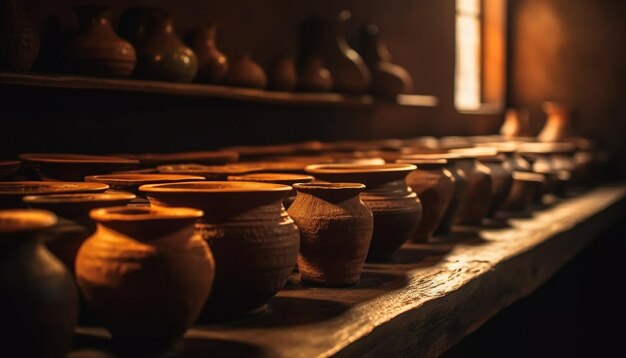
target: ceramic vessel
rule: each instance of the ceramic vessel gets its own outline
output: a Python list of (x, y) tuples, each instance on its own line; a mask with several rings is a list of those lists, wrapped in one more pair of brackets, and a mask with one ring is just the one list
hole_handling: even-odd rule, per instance
[(28, 71), (33, 64), (39, 51), (40, 44), (40, 40), (39, 36), (24, 12), (18, 4), (18, 0), (2, 0), (0, 3), (0, 70), (7, 71)]
[(489, 168), (490, 172), (492, 191), (492, 196), (491, 205), (489, 211), (489, 216), (494, 217), (497, 212), (502, 209), (510, 193), (513, 182), (513, 169), (508, 162), (503, 154), (499, 154), (492, 156), (487, 156), (478, 158), (479, 162)]
[(79, 20), (79, 34), (68, 41), (65, 47), (65, 55), (71, 71), (78, 74), (107, 77), (128, 77), (132, 72), (137, 61), (135, 50), (131, 44), (117, 36), (111, 26), (112, 11), (108, 8), (99, 6), (78, 6), (74, 8)]
[(454, 196), (455, 186), (455, 180), (453, 175), (446, 167), (447, 163), (447, 159), (431, 159), (403, 158), (397, 162), (413, 164), (417, 166), (417, 170), (410, 173), (407, 177), (407, 183), (420, 199), (423, 208), (422, 219), (412, 239), (415, 242), (427, 242), (431, 237), (438, 226)]
[(145, 8), (140, 11), (138, 26), (140, 30), (137, 30), (139, 39), (136, 45), (138, 62), (135, 73), (137, 77), (156, 80), (176, 82), (190, 82), (195, 78), (198, 71), (198, 61), (194, 52), (183, 44), (174, 32), (172, 15), (164, 10), (152, 8)]
[(262, 89), (266, 87), (268, 82), (267, 76), (263, 68), (259, 64), (252, 60), (248, 54), (246, 54), (237, 61), (233, 63), (226, 77), (226, 82), (231, 86)]
[(40, 195), (59, 194), (82, 193), (99, 193), (103, 192), (109, 188), (107, 184), (76, 182), (57, 182), (35, 181), (16, 181), (14, 182), (0, 182), (0, 208), (21, 208), (25, 207), (22, 198), (27, 195)]
[[(247, 174), (238, 176), (229, 176), (228, 181), (243, 181), (267, 183), (279, 184), (292, 186), (297, 183), (309, 183), (313, 181), (314, 177), (308, 175), (281, 173), (255, 173), (251, 174)], [(285, 209), (288, 209), (294, 201), (296, 197), (296, 192), (293, 188), (292, 191), (284, 198), (283, 203)]]
[(518, 145), (518, 152), (532, 164), (532, 171), (544, 175), (546, 180), (541, 191), (536, 197), (536, 201), (540, 201), (545, 194), (564, 194), (572, 179), (573, 158), (570, 157), (574, 152), (575, 148), (571, 143), (561, 142), (542, 143), (540, 142), (528, 142)]
[(201, 209), (206, 213), (196, 227), (198, 232), (208, 243), (215, 257), (216, 265), (216, 278), (213, 292), (206, 305), (203, 314), (204, 320), (236, 317), (261, 311), (268, 301), (284, 286), (296, 262), (299, 245), (299, 236), (298, 229), (281, 204), (291, 187), (284, 185), (250, 182), (200, 182), (146, 185), (140, 188), (148, 197), (154, 207), (184, 205)]
[(89, 217), (89, 210), (97, 208), (125, 205), (135, 198), (135, 194), (120, 192), (110, 193), (72, 194), (34, 195), (24, 196), (23, 201), (28, 207), (48, 210), (55, 213), (59, 219), (57, 225), (43, 236), (46, 247), (58, 258), (62, 261), (70, 272), (74, 271), (76, 255), (80, 246), (95, 230), (95, 224)]
[(371, 241), (373, 229), (373, 217), (371, 212), (358, 195), (366, 188), (363, 184), (347, 183), (294, 184), (298, 194), (296, 200), (289, 209), (289, 214), (294, 220), (300, 231), (300, 252), (298, 256), (298, 267), (303, 282), (317, 286), (340, 287), (354, 284), (359, 280)]
[(295, 62), (292, 57), (283, 55), (284, 56), (279, 56), (273, 61), (268, 75), (269, 81), (269, 88), (274, 90), (283, 91), (293, 91), (298, 84), (298, 77)]
[(274, 145), (256, 146), (234, 146), (225, 148), (226, 150), (230, 150), (238, 152), (242, 161), (252, 161), (265, 160), (269, 157), (278, 156), (305, 155), (315, 155), (320, 154), (322, 147), (322, 143), (318, 141), (306, 141), (308, 142), (290, 143)]
[(114, 342), (125, 349), (146, 354), (170, 349), (180, 338), (197, 317), (211, 290), (215, 271), (214, 261), (208, 246), (194, 230), (194, 224), (203, 214), (201, 210), (186, 208), (143, 208), (114, 207), (91, 210), (90, 217), (97, 222), (97, 230), (80, 248), (76, 261), (76, 280), (88, 304), (96, 312), (111, 334)]
[(41, 232), (56, 225), (56, 217), (52, 213), (41, 210), (0, 210), (0, 289), (3, 293), (0, 297), (0, 324), (3, 337), (3, 352), (25, 357), (64, 357), (71, 348), (78, 314), (77, 295), (73, 280), (61, 262), (46, 249), (39, 238)]
[(214, 24), (210, 25), (202, 25), (195, 29), (189, 36), (187, 43), (197, 56), (198, 62), (198, 81), (215, 84), (220, 83), (224, 80), (229, 68), (229, 62), (227, 57), (217, 48), (216, 41), (216, 36), (217, 26)]
[(139, 160), (141, 165), (147, 167), (154, 167), (162, 165), (175, 164), (183, 164), (188, 163), (208, 165), (222, 165), (237, 162), (239, 158), (239, 154), (234, 151), (218, 150), (216, 151), (179, 152), (171, 153), (151, 153), (133, 154), (121, 155), (123, 156)]
[(86, 176), (101, 174), (107, 174), (116, 171), (132, 169), (138, 167), (139, 161), (132, 159), (109, 156), (98, 156), (74, 154), (54, 154), (34, 153), (32, 154), (21, 154), (19, 158), (24, 166), (32, 170), (36, 171), (42, 180), (75, 181), (83, 181)]
[(538, 140), (542, 142), (552, 142), (561, 141), (568, 138), (571, 134), (569, 109), (560, 103), (552, 102), (545, 102), (543, 108), (547, 118), (543, 128), (541, 130), (537, 137)]
[(201, 176), (167, 174), (166, 174), (105, 174), (85, 177), (85, 182), (90, 182), (101, 183), (109, 185), (110, 189), (116, 191), (123, 191), (132, 193), (139, 197), (144, 197), (142, 193), (139, 191), (139, 187), (146, 184), (150, 184), (169, 183), (191, 181), (202, 181), (206, 179)]
[(536, 197), (541, 190), (544, 184), (545, 176), (539, 173), (525, 172), (513, 172), (513, 182), (510, 193), (506, 201), (503, 205), (501, 209), (506, 212), (518, 212), (525, 213), (529, 211)]
[(3, 179), (11, 177), (19, 170), (21, 163), (22, 162), (16, 161), (10, 161), (0, 160), (0, 179)]
[(299, 71), (298, 86), (299, 90), (306, 92), (326, 92), (331, 91), (334, 85), (334, 80), (332, 75), (329, 70), (325, 67), (322, 59), (318, 57), (313, 57), (304, 60)]
[(244, 175), (246, 174), (264, 171), (264, 167), (259, 165), (241, 164), (216, 165), (212, 166), (207, 165), (187, 164), (178, 164), (176, 165), (166, 165), (157, 167), (159, 172), (165, 174), (174, 174), (200, 176), (206, 178), (206, 180), (215, 181), (221, 181), (226, 180), (230, 176)]
[(416, 194), (408, 187), (405, 179), (410, 172), (416, 169), (415, 165), (405, 164), (361, 165), (357, 164), (324, 164), (322, 165), (312, 165), (305, 169), (317, 179), (330, 182), (346, 182), (361, 183), (366, 186), (366, 190), (361, 194), (361, 198), (372, 212), (374, 219), (374, 229), (367, 261), (381, 261), (390, 260), (401, 245), (413, 237), (422, 217), (422, 206)]
[(515, 109), (509, 108), (506, 112), (504, 121), (500, 129), (500, 133), (504, 138), (508, 139), (512, 139), (526, 136), (530, 135), (530, 114), (528, 110), (524, 109)]

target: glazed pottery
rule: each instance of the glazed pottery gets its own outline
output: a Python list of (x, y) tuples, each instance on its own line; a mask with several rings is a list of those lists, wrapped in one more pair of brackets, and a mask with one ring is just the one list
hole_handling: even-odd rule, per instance
[(332, 75), (329, 70), (325, 67), (321, 58), (317, 57), (313, 57), (304, 60), (299, 71), (298, 82), (298, 89), (304, 92), (328, 92), (334, 87), (334, 80)]
[(509, 196), (501, 209), (507, 212), (528, 212), (535, 198), (541, 190), (545, 179), (544, 175), (538, 173), (524, 172), (513, 172), (513, 182)]
[(131, 44), (117, 36), (111, 26), (112, 11), (108, 8), (99, 6), (78, 6), (74, 8), (79, 20), (80, 29), (78, 35), (68, 41), (65, 48), (65, 57), (72, 72), (85, 75), (108, 77), (128, 77), (132, 72), (137, 61), (135, 50)]
[(239, 154), (234, 151), (219, 150), (217, 151), (179, 152), (173, 153), (148, 153), (123, 155), (140, 161), (141, 166), (154, 167), (161, 165), (190, 163), (208, 165), (222, 165), (237, 162), (239, 158)]
[(249, 55), (246, 54), (237, 61), (233, 63), (227, 75), (226, 80), (227, 84), (231, 86), (262, 89), (266, 87), (268, 82), (267, 76), (262, 67), (251, 59)]
[(53, 213), (41, 210), (0, 210), (0, 291), (4, 294), (0, 295), (0, 323), (3, 343), (2, 350), (9, 356), (32, 357), (64, 357), (71, 347), (78, 316), (77, 294), (72, 278), (61, 262), (44, 247), (39, 237), (41, 232), (54, 226), (57, 220)]
[(493, 201), (491, 177), (490, 169), (476, 160), (482, 156), (492, 156), (498, 154), (495, 148), (488, 149), (482, 148), (467, 148), (452, 151), (460, 155), (459, 159), (457, 163), (457, 168), (464, 174), (467, 179), (467, 192), (459, 205), (459, 209), (455, 218), (455, 223), (459, 224), (474, 225), (480, 225), (484, 219), (488, 217)]
[(28, 71), (32, 66), (39, 51), (40, 44), (40, 40), (39, 36), (24, 12), (18, 4), (18, 0), (2, 0), (0, 3), (0, 70), (5, 71)]
[(140, 352), (144, 354), (168, 350), (177, 342), (198, 316), (211, 290), (215, 271), (215, 266), (211, 252), (205, 242), (194, 230), (194, 222), (204, 214), (200, 210), (188, 208), (144, 208), (113, 207), (91, 210), (90, 217), (97, 222), (97, 230), (80, 248), (76, 261), (76, 280), (88, 304), (98, 315), (112, 336), (114, 342), (124, 349)]
[(167, 174), (191, 175), (204, 177), (206, 180), (215, 181), (220, 181), (227, 180), (228, 177), (232, 175), (241, 175), (264, 171), (264, 167), (256, 165), (243, 164), (239, 164), (217, 165), (213, 166), (192, 164), (183, 164), (159, 166), (157, 168), (160, 173)]
[(164, 10), (152, 8), (144, 8), (140, 13), (139, 27), (146, 31), (137, 30), (144, 35), (139, 35), (139, 40), (136, 45), (138, 62), (135, 73), (137, 77), (148, 79), (175, 82), (190, 82), (195, 78), (198, 71), (198, 61), (194, 52), (183, 44), (174, 32), (172, 15)]
[(509, 139), (513, 139), (519, 137), (527, 136), (530, 134), (529, 123), (530, 115), (528, 110), (508, 109), (506, 112), (504, 121), (500, 129), (500, 133), (504, 138)]
[[(237, 176), (229, 176), (228, 181), (245, 181), (267, 183), (279, 184), (292, 186), (297, 183), (309, 183), (313, 181), (314, 177), (307, 175), (283, 173), (256, 173), (252, 174), (248, 174)], [(285, 198), (283, 201), (284, 206), (287, 210), (296, 198), (296, 192), (294, 188)]]
[(16, 181), (14, 182), (0, 182), (0, 208), (21, 208), (25, 207), (22, 201), (23, 196), (30, 195), (68, 194), (71, 193), (99, 193), (103, 192), (109, 188), (107, 184), (76, 182), (66, 182), (26, 181)]
[(348, 182), (361, 183), (366, 186), (366, 190), (361, 194), (361, 198), (372, 212), (374, 219), (374, 229), (367, 261), (389, 261), (401, 245), (413, 237), (422, 217), (422, 206), (416, 194), (408, 187), (405, 179), (410, 172), (416, 169), (415, 165), (405, 164), (361, 165), (357, 164), (323, 164), (310, 166), (305, 169), (317, 179), (330, 182)]
[(378, 26), (373, 25), (369, 25), (361, 28), (360, 39), (360, 53), (371, 72), (372, 78), (371, 92), (376, 95), (382, 97), (395, 99), (396, 95), (411, 93), (413, 92), (413, 82), (409, 73), (403, 68), (392, 62), (391, 55), (384, 42), (380, 39)]
[(423, 208), (422, 219), (418, 227), (412, 240), (415, 242), (427, 242), (431, 237), (438, 226), (454, 196), (455, 186), (455, 180), (453, 175), (446, 167), (447, 163), (447, 159), (415, 159), (404, 158), (397, 161), (400, 163), (409, 163), (417, 166), (417, 170), (411, 172), (406, 179), (407, 183), (420, 199)]
[(201, 176), (167, 174), (105, 174), (85, 177), (85, 182), (92, 182), (101, 183), (109, 185), (110, 189), (116, 191), (124, 191), (132, 193), (139, 197), (143, 197), (142, 193), (139, 190), (139, 186), (147, 184), (153, 184), (179, 182), (192, 181), (201, 181), (206, 179)]
[(91, 209), (114, 206), (125, 205), (135, 198), (135, 194), (120, 192), (111, 192), (109, 193), (74, 194), (33, 195), (25, 196), (22, 201), (29, 207), (48, 210), (55, 213), (59, 219), (57, 225), (43, 236), (46, 247), (58, 258), (63, 262), (69, 271), (74, 272), (75, 259), (79, 248), (86, 238), (95, 232), (95, 224), (88, 216)]
[(21, 163), (18, 161), (10, 161), (0, 160), (0, 179), (3, 179), (11, 177), (19, 170)]
[(107, 174), (116, 171), (132, 169), (138, 167), (139, 161), (132, 159), (108, 156), (98, 156), (74, 154), (21, 154), (19, 158), (24, 166), (37, 172), (42, 180), (77, 181), (83, 181), (86, 176), (101, 174)]
[(542, 142), (554, 142), (564, 140), (570, 136), (570, 123), (569, 110), (562, 104), (554, 102), (545, 102), (543, 106), (547, 118), (543, 128), (538, 135), (537, 139)]
[(187, 43), (196, 54), (198, 61), (198, 81), (202, 82), (215, 84), (220, 83), (224, 80), (229, 68), (228, 58), (216, 47), (216, 34), (217, 26), (215, 24), (200, 26), (191, 33), (188, 39)]
[(489, 168), (490, 172), (492, 191), (492, 196), (491, 205), (489, 211), (489, 216), (494, 217), (496, 212), (500, 210), (506, 201), (510, 193), (513, 182), (513, 170), (502, 153), (497, 155), (480, 157), (478, 158), (479, 162)]
[(201, 209), (206, 213), (201, 221), (196, 225), (197, 231), (208, 243), (215, 257), (216, 265), (216, 277), (213, 291), (204, 309), (204, 319), (231, 318), (261, 311), (271, 298), (284, 286), (296, 262), (299, 245), (299, 236), (298, 229), (281, 204), (284, 197), (292, 188), (285, 185), (251, 182), (230, 182), (218, 181), (145, 185), (140, 188), (147, 196), (153, 206), (175, 206), (184, 205)]
[(268, 75), (269, 81), (269, 88), (274, 90), (283, 91), (293, 91), (296, 87), (298, 83), (298, 77), (295, 62), (293, 58), (289, 56), (279, 56), (273, 61)]
[(300, 252), (298, 256), (298, 267), (303, 282), (311, 285), (320, 286), (338, 287), (352, 285), (359, 280), (369, 248), (373, 231), (373, 217), (371, 212), (358, 195), (366, 188), (363, 184), (347, 183), (316, 184), (295, 184), (294, 187), (298, 192), (296, 200), (288, 211), (300, 230)]

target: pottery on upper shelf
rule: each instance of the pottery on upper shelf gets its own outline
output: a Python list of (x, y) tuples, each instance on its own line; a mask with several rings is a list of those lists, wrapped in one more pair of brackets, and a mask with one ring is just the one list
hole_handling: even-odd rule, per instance
[(0, 208), (21, 208), (25, 207), (22, 201), (22, 197), (29, 195), (69, 194), (72, 193), (102, 193), (110, 187), (105, 184), (96, 183), (74, 182), (42, 181), (16, 181), (14, 182), (0, 182)]
[(231, 86), (261, 89), (266, 88), (268, 81), (267, 76), (263, 68), (259, 64), (252, 60), (248, 54), (245, 54), (238, 60), (233, 63), (226, 77), (227, 84)]
[(131, 44), (117, 36), (111, 25), (112, 12), (109, 8), (100, 6), (78, 6), (74, 8), (79, 20), (79, 33), (68, 41), (65, 47), (64, 55), (72, 72), (85, 75), (108, 77), (128, 77), (132, 72), (137, 61), (135, 50)]
[(324, 66), (323, 61), (320, 57), (313, 57), (302, 60), (304, 61), (300, 66), (298, 82), (298, 89), (304, 92), (326, 92), (331, 91), (334, 85), (334, 80), (330, 71)]
[(26, 154), (21, 154), (19, 158), (24, 166), (37, 172), (40, 177), (44, 180), (75, 181), (83, 181), (86, 176), (111, 173), (115, 171), (126, 170), (136, 168), (139, 164), (139, 160), (110, 156), (97, 156), (93, 155), (45, 153), (30, 153)]
[(216, 34), (217, 26), (214, 24), (210, 25), (200, 25), (189, 34), (186, 42), (196, 54), (198, 61), (198, 81), (215, 84), (220, 83), (224, 80), (229, 68), (229, 62), (225, 54), (218, 49), (216, 43)]
[(298, 84), (298, 76), (294, 59), (289, 56), (284, 55), (276, 57), (271, 65), (268, 75), (269, 81), (269, 88), (273, 90), (284, 91), (293, 91)]
[(19, 5), (17, 0), (0, 0), (0, 70), (7, 71), (27, 71), (31, 68), (38, 54), (40, 45), (40, 38), (23, 10)]

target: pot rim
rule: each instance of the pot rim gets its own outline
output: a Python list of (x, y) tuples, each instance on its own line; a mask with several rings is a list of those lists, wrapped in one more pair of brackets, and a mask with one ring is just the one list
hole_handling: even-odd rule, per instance
[(420, 169), (420, 165), (422, 165), (430, 167), (434, 166), (441, 167), (445, 166), (448, 162), (448, 160), (447, 159), (443, 159), (431, 158), (433, 159), (425, 158), (421, 159), (415, 158), (403, 158), (403, 157), (397, 160), (396, 159), (396, 163), (405, 163), (412, 164), (417, 166), (418, 170)]
[(207, 179), (205, 177), (193, 175), (171, 174), (156, 173), (154, 174), (142, 174), (123, 173), (119, 174), (111, 174), (87, 176), (85, 178), (85, 182), (94, 182), (108, 184), (119, 184), (138, 185), (154, 183), (161, 183), (173, 181), (203, 181)]
[(127, 201), (135, 199), (136, 195), (128, 192), (118, 191), (120, 192), (96, 193), (76, 193), (74, 194), (70, 193), (62, 194), (40, 195), (28, 195), (23, 197), (22, 201), (27, 204), (61, 204), (72, 203), (95, 202)]
[[(58, 219), (56, 215), (50, 211), (38, 209), (13, 209), (9, 210), (0, 210), (0, 234), (38, 231), (50, 228), (57, 224)], [(12, 225), (9, 224), (13, 221)]]
[(498, 152), (497, 148), (491, 147), (468, 147), (464, 148), (449, 149), (451, 153), (456, 153), (461, 155), (461, 158), (467, 158), (478, 159), (496, 156)]
[(223, 165), (207, 165), (188, 163), (182, 163), (178, 164), (166, 165), (157, 166), (158, 172), (162, 174), (196, 175), (204, 176), (204, 174), (211, 175), (222, 174), (229, 175), (227, 174), (239, 175), (262, 171), (264, 168), (261, 166), (257, 166), (237, 164), (238, 163)]
[(388, 163), (386, 164), (316, 164), (307, 166), (305, 170), (309, 173), (316, 174), (359, 174), (372, 173), (395, 172), (409, 172), (418, 168), (415, 165), (398, 163)]
[(80, 154), (62, 153), (24, 153), (26, 154), (21, 154), (17, 157), (23, 162), (30, 163), (55, 164), (75, 164), (73, 165), (82, 164), (86, 165), (109, 164), (139, 164), (139, 160), (113, 156), (104, 156)]
[(272, 183), (273, 182), (284, 182), (301, 183), (307, 181), (309, 182), (314, 180), (314, 176), (303, 174), (279, 173), (265, 172), (258, 173), (253, 173), (249, 174), (237, 175), (228, 176), (228, 181), (255, 181)]
[(361, 189), (363, 190), (367, 187), (363, 184), (359, 183), (354, 183), (343, 182), (339, 183), (298, 183), (293, 185), (294, 188), (299, 191), (302, 189), (311, 189), (334, 190), (344, 190), (348, 189), (352, 190), (357, 189)]
[(279, 184), (255, 182), (251, 181), (198, 181), (194, 182), (167, 183), (161, 184), (149, 184), (138, 187), (140, 191), (148, 194), (163, 193), (249, 193), (272, 192), (288, 192), (292, 190), (291, 186)]
[(156, 207), (152, 206), (148, 207), (139, 206), (135, 207), (121, 206), (92, 209), (89, 214), (90, 218), (98, 222), (126, 222), (166, 220), (195, 219), (203, 218), (204, 213), (202, 210), (186, 207)]
[[(77, 182), (57, 181), (16, 181), (14, 182), (0, 182), (0, 198), (4, 195), (32, 195), (51, 194), (74, 193), (78, 193), (88, 191), (104, 191), (109, 189), (109, 185), (100, 183)], [(11, 186), (18, 190), (8, 190), (2, 189), (2, 187), (6, 188)], [(19, 188), (30, 188), (32, 191), (19, 190)], [(41, 188), (46, 186), (48, 190), (38, 190), (35, 188)]]

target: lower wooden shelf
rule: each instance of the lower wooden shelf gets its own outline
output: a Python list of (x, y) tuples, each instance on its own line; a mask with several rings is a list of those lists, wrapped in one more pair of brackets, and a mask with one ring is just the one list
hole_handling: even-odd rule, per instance
[[(597, 188), (577, 197), (561, 201), (534, 213), (532, 217), (510, 219), (508, 227), (492, 228), (461, 228), (455, 233), (432, 244), (406, 244), (393, 262), (385, 264), (368, 264), (361, 280), (356, 286), (343, 289), (309, 288), (301, 285), (295, 275), (262, 314), (226, 323), (192, 327), (181, 346), (183, 356), (205, 355), (231, 357), (259, 356), (264, 357), (312, 357), (345, 356), (388, 356), (401, 355), (427, 357), (440, 355), (505, 307), (530, 294), (606, 229), (620, 220), (626, 219), (626, 184)], [(109, 336), (103, 328), (79, 327), (77, 331), (76, 347), (70, 356), (79, 357), (107, 351)]]

